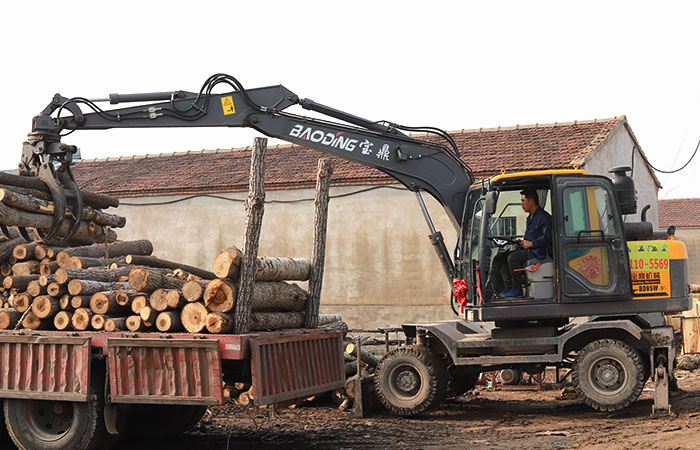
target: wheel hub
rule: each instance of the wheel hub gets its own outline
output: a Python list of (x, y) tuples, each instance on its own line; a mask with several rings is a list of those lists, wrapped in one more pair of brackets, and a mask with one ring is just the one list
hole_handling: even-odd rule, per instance
[(63, 435), (70, 429), (73, 418), (73, 405), (69, 402), (33, 401), (31, 406), (28, 410), (27, 422), (36, 435), (38, 435), (47, 440), (56, 439)]
[(618, 362), (611, 359), (607, 359), (598, 362), (594, 368), (594, 380), (596, 385), (605, 390), (617, 390), (624, 383), (624, 370)]
[(401, 391), (406, 392), (410, 392), (415, 390), (419, 383), (419, 381), (415, 373), (409, 370), (402, 370), (397, 376), (396, 385)]

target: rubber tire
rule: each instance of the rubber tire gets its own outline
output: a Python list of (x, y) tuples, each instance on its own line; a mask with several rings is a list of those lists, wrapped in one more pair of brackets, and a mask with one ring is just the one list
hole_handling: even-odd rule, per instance
[(96, 374), (97, 370), (94, 370), (91, 379), (91, 397), (88, 402), (73, 402), (73, 413), (72, 424), (65, 434), (58, 439), (52, 440), (46, 440), (34, 435), (30, 428), (28, 417), (32, 403), (41, 400), (5, 399), (4, 406), (5, 423), (10, 437), (19, 450), (63, 450), (67, 449), (76, 450), (108, 450), (120, 436), (108, 434), (104, 421), (104, 378)]
[[(601, 411), (616, 411), (626, 408), (638, 398), (642, 391), (645, 381), (645, 368), (638, 352), (627, 344), (621, 341), (610, 339), (602, 339), (593, 342), (584, 347), (578, 354), (573, 367), (572, 382), (577, 392), (587, 405), (594, 409)], [(603, 392), (595, 387), (591, 381), (591, 373), (597, 361), (605, 358), (615, 359), (625, 373), (625, 378), (623, 383), (617, 391), (608, 393)]]
[(479, 372), (467, 372), (457, 367), (452, 367), (448, 372), (449, 379), (447, 389), (446, 397), (449, 398), (459, 397), (474, 389), (478, 381), (480, 374)]
[[(375, 378), (375, 386), (378, 397), (382, 404), (390, 411), (398, 415), (407, 417), (417, 415), (441, 403), (445, 398), (447, 386), (447, 371), (443, 360), (430, 354), (428, 350), (423, 347), (412, 346), (399, 348), (387, 354), (377, 367)], [(393, 385), (391, 378), (401, 367), (411, 368), (418, 375), (419, 381), (415, 394), (402, 396)]]

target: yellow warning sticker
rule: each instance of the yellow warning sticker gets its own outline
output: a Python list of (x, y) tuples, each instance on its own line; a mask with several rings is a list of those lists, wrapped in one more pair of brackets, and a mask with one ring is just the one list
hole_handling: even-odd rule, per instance
[(664, 297), (670, 297), (670, 271), (669, 250), (667, 244), (663, 241), (633, 241), (628, 243), (631, 273), (633, 289), (635, 298)]
[(233, 101), (232, 96), (227, 96), (221, 98), (222, 107), (224, 115), (236, 114), (235, 113), (235, 109)]

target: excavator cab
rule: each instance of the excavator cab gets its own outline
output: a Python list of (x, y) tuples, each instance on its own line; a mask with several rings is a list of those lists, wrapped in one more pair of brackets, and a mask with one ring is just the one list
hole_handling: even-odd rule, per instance
[[(459, 251), (463, 254), (461, 269), (470, 286), (465, 314), (468, 319), (486, 321), (530, 320), (550, 320), (565, 322), (572, 317), (628, 314), (633, 315), (651, 312), (682, 310), (687, 306), (687, 280), (684, 276), (687, 258), (681, 250), (672, 257), (668, 252), (669, 246), (683, 245), (678, 242), (645, 240), (659, 237), (647, 232), (644, 236), (630, 234), (629, 229), (637, 230), (638, 223), (625, 222), (615, 186), (608, 177), (591, 175), (581, 170), (553, 170), (498, 175), (474, 184), (468, 191)], [(552, 217), (552, 247), (539, 257), (528, 259), (519, 270), (521, 277), (513, 277), (513, 284), (522, 288), (523, 295), (519, 297), (502, 297), (503, 284), (493, 262), (516, 249), (517, 243), (523, 238), (528, 214), (520, 207), (520, 192), (525, 189), (536, 190), (540, 206)], [(658, 266), (632, 270), (628, 242), (639, 241), (646, 251), (645, 257)], [(658, 291), (643, 298), (636, 294), (647, 287), (642, 285), (652, 279), (659, 281)], [(670, 270), (674, 257), (678, 260), (673, 275)], [(651, 256), (653, 248), (661, 253)], [(644, 242), (658, 242), (649, 246)]]

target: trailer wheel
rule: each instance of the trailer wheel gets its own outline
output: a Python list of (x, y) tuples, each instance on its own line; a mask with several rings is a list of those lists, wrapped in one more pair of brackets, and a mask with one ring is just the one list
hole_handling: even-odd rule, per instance
[(390, 411), (401, 416), (411, 416), (419, 414), (440, 403), (445, 398), (447, 383), (447, 373), (444, 362), (440, 359), (430, 354), (427, 349), (419, 347), (401, 347), (386, 355), (378, 365), (375, 377), (375, 384), (378, 396), (383, 405)]
[(637, 399), (641, 392), (645, 381), (644, 367), (638, 352), (626, 343), (610, 339), (602, 339), (590, 343), (580, 351), (573, 366), (572, 381), (575, 388), (586, 404), (599, 411), (613, 411), (624, 409)]
[(17, 447), (22, 450), (61, 450), (65, 449), (84, 450), (109, 449), (119, 436), (110, 435), (106, 430), (103, 413), (104, 403), (104, 378), (95, 375), (94, 370), (91, 385), (91, 398), (86, 402), (76, 402), (18, 399), (6, 399), (4, 405), (5, 421), (8, 433)]

